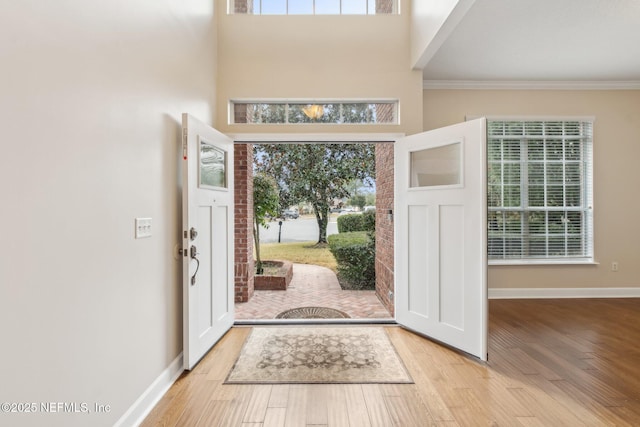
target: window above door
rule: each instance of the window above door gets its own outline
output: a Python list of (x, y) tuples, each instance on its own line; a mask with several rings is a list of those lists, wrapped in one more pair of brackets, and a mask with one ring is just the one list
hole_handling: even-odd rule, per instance
[(230, 102), (229, 124), (236, 124), (370, 124), (398, 124), (398, 100), (343, 100), (339, 101), (317, 100), (283, 101), (239, 101)]
[(365, 15), (388, 14), (397, 14), (399, 10), (398, 5), (399, 0), (230, 0), (230, 13), (239, 14), (270, 15)]

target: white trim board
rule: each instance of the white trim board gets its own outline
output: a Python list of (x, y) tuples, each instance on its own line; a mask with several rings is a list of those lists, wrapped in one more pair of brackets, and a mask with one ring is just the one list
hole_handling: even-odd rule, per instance
[(183, 372), (183, 353), (180, 353), (178, 357), (164, 370), (142, 394), (114, 425), (116, 427), (139, 426), (150, 412)]
[(636, 298), (640, 297), (640, 287), (625, 287), (623, 288), (490, 288), (488, 291), (489, 299), (545, 299), (568, 298)]

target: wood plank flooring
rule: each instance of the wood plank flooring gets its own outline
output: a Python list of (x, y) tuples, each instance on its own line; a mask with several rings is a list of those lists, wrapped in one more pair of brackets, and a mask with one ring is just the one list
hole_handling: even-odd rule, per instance
[(460, 354), (398, 327), (387, 327), (387, 331), (415, 381), (413, 385), (352, 385), (222, 385), (224, 380), (237, 357), (250, 328), (233, 328), (212, 350), (192, 372), (182, 375), (144, 421), (142, 426), (240, 426), (244, 427), (365, 426), (528, 426), (639, 426), (640, 420), (640, 299), (582, 299), (574, 300), (490, 300), (489, 362), (485, 364)]

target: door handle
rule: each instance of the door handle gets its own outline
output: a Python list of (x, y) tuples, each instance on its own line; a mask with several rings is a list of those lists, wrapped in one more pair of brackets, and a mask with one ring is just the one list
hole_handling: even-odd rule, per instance
[(199, 259), (197, 258), (198, 252), (197, 254), (197, 249), (195, 245), (190, 246), (190, 255), (191, 259), (194, 259), (197, 263), (196, 270), (193, 275), (192, 275), (190, 280), (192, 286), (195, 285), (196, 281), (196, 276), (199, 269)]

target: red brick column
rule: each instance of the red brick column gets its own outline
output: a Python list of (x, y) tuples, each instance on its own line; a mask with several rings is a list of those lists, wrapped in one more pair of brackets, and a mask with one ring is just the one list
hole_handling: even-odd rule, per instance
[(394, 4), (393, 0), (376, 0), (376, 13), (379, 14), (388, 14), (393, 13), (393, 4)]
[(375, 262), (376, 282), (376, 293), (389, 312), (393, 316), (395, 312), (393, 295), (394, 291), (394, 226), (393, 219), (394, 197), (394, 147), (392, 143), (378, 143), (375, 151), (376, 163), (376, 258)]
[(252, 14), (253, 12), (253, 0), (233, 0), (234, 8), (233, 6), (234, 13), (247, 14)]
[(235, 201), (235, 264), (234, 268), (235, 282), (235, 302), (246, 302), (252, 297), (254, 290), (254, 277), (255, 273), (253, 251), (253, 148), (251, 144), (237, 144), (234, 148), (234, 157)]

